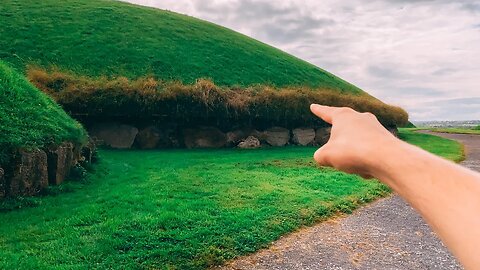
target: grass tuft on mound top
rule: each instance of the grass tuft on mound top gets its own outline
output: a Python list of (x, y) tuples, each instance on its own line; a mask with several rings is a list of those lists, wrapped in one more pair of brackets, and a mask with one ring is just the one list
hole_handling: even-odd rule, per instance
[(88, 76), (125, 76), (131, 79), (151, 75), (160, 80), (176, 80), (188, 84), (194, 83), (197, 78), (209, 78), (219, 85), (234, 85), (271, 84), (277, 86), (298, 85), (334, 89), (342, 92), (360, 94), (362, 90), (324, 70), (275, 48), (231, 30), (202, 20), (172, 12), (114, 1), (82, 0), (21, 0), (2, 0), (0, 8), (0, 57), (11, 63), (20, 70), (24, 70), (26, 65), (31, 64), (46, 67), (55, 66), (60, 69)]
[(86, 141), (86, 132), (80, 124), (67, 115), (59, 105), (55, 103), (52, 99), (29, 83), (26, 79), (4, 63), (0, 61), (0, 166), (8, 162), (12, 150), (19, 148), (42, 147), (51, 143), (59, 143), (65, 141), (77, 142), (80, 143)]

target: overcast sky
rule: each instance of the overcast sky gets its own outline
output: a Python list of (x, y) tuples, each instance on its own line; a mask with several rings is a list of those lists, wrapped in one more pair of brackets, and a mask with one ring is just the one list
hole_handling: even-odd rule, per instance
[(165, 9), (193, 16), (222, 25), (274, 46), (327, 70), (358, 86), (373, 95), (388, 103), (401, 106), (409, 112), (411, 120), (467, 120), (480, 119), (480, 0), (321, 0), (245, 0), (128, 0), (128, 2)]

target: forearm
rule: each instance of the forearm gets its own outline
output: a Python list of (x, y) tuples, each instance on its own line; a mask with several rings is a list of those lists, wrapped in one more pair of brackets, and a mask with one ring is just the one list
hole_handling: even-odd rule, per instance
[(384, 158), (372, 165), (372, 175), (379, 179), (388, 185), (419, 211), (451, 250), (469, 270), (480, 267), (480, 256), (478, 256), (477, 247), (480, 242), (480, 218), (471, 218), (480, 215), (480, 175), (453, 163), (433, 155), (416, 147), (400, 141), (394, 141), (373, 154)]

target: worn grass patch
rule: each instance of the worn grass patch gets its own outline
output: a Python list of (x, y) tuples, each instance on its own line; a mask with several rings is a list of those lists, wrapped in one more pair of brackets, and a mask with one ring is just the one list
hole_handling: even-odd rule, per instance
[[(246, 151), (233, 150), (197, 151), (178, 150), (168, 151), (101, 151), (102, 160), (96, 172), (90, 176), (88, 183), (74, 183), (66, 193), (56, 192), (49, 196), (32, 199), (35, 203), (13, 211), (11, 206), (0, 213), (0, 269), (32, 269), (39, 268), (74, 269), (98, 268), (103, 269), (202, 269), (267, 246), (283, 234), (293, 231), (303, 225), (308, 225), (339, 212), (350, 212), (359, 205), (387, 194), (390, 190), (376, 181), (368, 181), (330, 169), (318, 169), (312, 161), (312, 155), (316, 148), (287, 147)], [(455, 142), (432, 136), (401, 131), (402, 137), (445, 156), (456, 158), (461, 150)]]

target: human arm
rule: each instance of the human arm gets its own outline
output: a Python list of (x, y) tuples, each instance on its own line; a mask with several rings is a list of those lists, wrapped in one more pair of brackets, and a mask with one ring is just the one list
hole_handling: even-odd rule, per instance
[(480, 243), (480, 174), (469, 170), (449, 161), (443, 159), (402, 141), (390, 134), (378, 121), (375, 116), (369, 113), (360, 113), (348, 108), (340, 108), (316, 105), (312, 105), (311, 109), (313, 113), (332, 125), (331, 136), (327, 144), (316, 151), (314, 158), (321, 165), (331, 166), (350, 173), (355, 173), (367, 178), (374, 177), (388, 185), (414, 207), (432, 227), (452, 252), (467, 269), (480, 269), (480, 256), (477, 248)]

